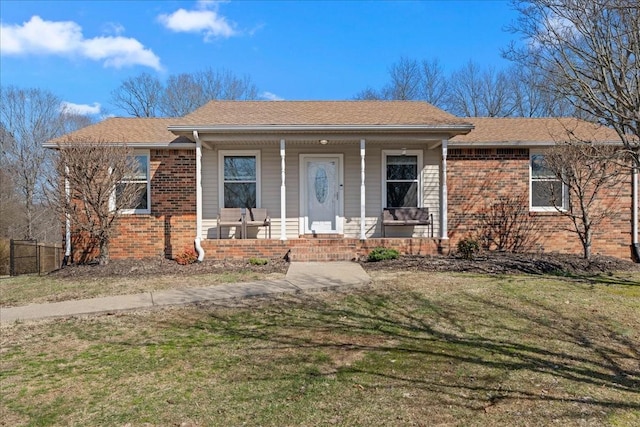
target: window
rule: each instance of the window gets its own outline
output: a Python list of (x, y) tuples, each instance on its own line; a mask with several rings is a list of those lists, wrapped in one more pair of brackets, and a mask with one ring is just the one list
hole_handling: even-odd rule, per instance
[(565, 209), (566, 205), (566, 189), (561, 180), (558, 179), (553, 172), (546, 167), (544, 160), (544, 155), (539, 153), (532, 153), (530, 157), (530, 192), (531, 210), (536, 211), (554, 211), (558, 209)]
[(258, 179), (259, 173), (259, 152), (243, 151), (230, 152), (224, 151), (220, 151), (220, 157), (221, 207), (230, 208), (254, 208), (259, 207), (260, 202), (259, 197), (259, 183)]
[(120, 195), (125, 185), (134, 185), (139, 188), (139, 197), (134, 203), (129, 206), (122, 206), (122, 213), (137, 214), (141, 214), (150, 213), (150, 190), (149, 186), (150, 182), (149, 177), (149, 153), (145, 154), (136, 154), (134, 158), (137, 164), (137, 169), (136, 173), (122, 180), (120, 184), (116, 188), (116, 201), (118, 201)]
[(384, 157), (383, 168), (384, 183), (383, 186), (383, 201), (386, 207), (418, 207), (421, 201), (420, 186), (420, 172), (422, 168), (422, 156), (420, 151), (413, 150), (413, 151), (402, 150), (400, 151), (387, 151), (383, 152)]

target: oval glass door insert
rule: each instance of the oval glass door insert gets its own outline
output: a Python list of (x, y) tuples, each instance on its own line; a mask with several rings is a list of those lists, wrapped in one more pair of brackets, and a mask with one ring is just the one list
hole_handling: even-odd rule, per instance
[(326, 200), (328, 192), (328, 179), (327, 174), (323, 167), (316, 170), (315, 183), (315, 195), (319, 203), (323, 204)]

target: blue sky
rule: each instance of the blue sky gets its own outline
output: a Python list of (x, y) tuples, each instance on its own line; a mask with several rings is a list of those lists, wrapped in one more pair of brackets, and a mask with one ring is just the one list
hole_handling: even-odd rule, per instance
[(380, 88), (388, 79), (387, 69), (402, 56), (418, 59), (438, 59), (447, 71), (455, 70), (471, 59), (483, 66), (507, 67), (508, 63), (500, 57), (500, 51), (515, 37), (503, 29), (517, 17), (507, 1), (319, 1), (50, 1), (1, 0), (0, 5), (0, 81), (2, 85), (46, 89), (84, 110), (104, 114), (122, 114), (109, 105), (110, 93), (126, 78), (148, 71), (162, 79), (171, 74), (200, 71), (207, 68), (232, 70), (237, 76), (249, 75), (265, 99), (310, 100), (349, 99), (366, 87)]

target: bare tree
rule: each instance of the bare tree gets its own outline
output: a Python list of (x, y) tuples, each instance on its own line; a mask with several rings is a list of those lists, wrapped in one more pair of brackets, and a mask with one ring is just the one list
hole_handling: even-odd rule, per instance
[(585, 259), (591, 259), (591, 250), (594, 231), (602, 221), (617, 212), (616, 207), (619, 203), (620, 199), (621, 184), (628, 174), (622, 172), (617, 163), (624, 161), (623, 156), (625, 152), (614, 146), (578, 141), (560, 143), (544, 154), (542, 167), (551, 172), (562, 185), (551, 185), (542, 189), (552, 201), (565, 200), (562, 204), (554, 203), (558, 212), (570, 219), (574, 228), (570, 229), (577, 234), (583, 247), (583, 255)]
[(442, 67), (437, 59), (430, 60), (432, 61), (424, 60), (422, 61), (421, 66), (420, 99), (441, 108), (445, 106), (446, 98), (448, 91), (448, 83)]
[(420, 65), (417, 60), (402, 57), (389, 68), (389, 72), (390, 82), (383, 90), (386, 99), (401, 100), (414, 100), (419, 99), (421, 88), (421, 84), (422, 78)]
[(64, 129), (64, 118), (60, 99), (50, 92), (39, 89), (22, 89), (12, 86), (0, 88), (0, 124), (3, 130), (0, 135), (2, 139), (3, 166), (19, 194), (23, 207), (21, 216), (12, 218), (12, 223), (14, 227), (20, 223), (24, 223), (19, 236), (14, 236), (33, 240), (36, 234), (34, 228), (36, 206), (42, 199), (42, 185), (50, 168), (49, 152), (42, 147), (42, 143), (61, 134)]
[(160, 105), (160, 112), (164, 115), (170, 117), (178, 117), (183, 116), (193, 111), (205, 103), (206, 99), (203, 88), (195, 78), (193, 74), (182, 73), (184, 74), (173, 75), (169, 76), (162, 97)]
[[(523, 47), (513, 43), (504, 53), (506, 57), (537, 71), (546, 79), (545, 89), (549, 92), (560, 94), (585, 116), (616, 130), (625, 147), (632, 155), (633, 174), (637, 174), (640, 163), (640, 6), (637, 0), (514, 0), (514, 5), (521, 15), (511, 30), (525, 39)], [(637, 212), (633, 212), (632, 229), (636, 229), (638, 223)], [(638, 254), (637, 236), (632, 232), (632, 244)]]
[(626, 148), (634, 152), (637, 167), (640, 143), (640, 5), (637, 0), (516, 0), (515, 5), (521, 16), (511, 30), (523, 37), (526, 43), (522, 48), (514, 44), (505, 52), (505, 56), (525, 66), (538, 70), (546, 80), (545, 90), (560, 94), (578, 110), (616, 130)]
[(147, 73), (126, 79), (111, 93), (111, 103), (129, 115), (136, 117), (154, 117), (159, 116), (178, 117), (186, 115), (211, 100), (219, 99), (224, 100), (250, 100), (258, 98), (258, 89), (249, 76), (240, 77), (228, 70), (215, 70), (210, 68), (203, 71), (190, 74), (185, 73), (169, 76), (165, 85), (157, 78)]
[(95, 244), (98, 251), (98, 262), (106, 265), (109, 261), (109, 244), (117, 232), (116, 225), (117, 220), (124, 209), (132, 209), (139, 204), (143, 189), (131, 177), (135, 177), (140, 167), (131, 149), (126, 146), (93, 141), (70, 141), (63, 144), (59, 144), (55, 159), (56, 178), (50, 180), (48, 195), (51, 204), (59, 215), (69, 219), (75, 236), (84, 238), (83, 242), (90, 247)]
[(378, 91), (370, 87), (368, 87), (363, 90), (357, 93), (353, 98), (355, 100), (385, 100), (385, 95), (380, 91)]
[(224, 100), (250, 100), (257, 99), (259, 91), (249, 76), (245, 76), (239, 77), (229, 70), (214, 70), (210, 68), (202, 72), (196, 74), (196, 80), (204, 88), (205, 102), (215, 99)]
[(129, 78), (123, 81), (119, 87), (112, 91), (111, 96), (111, 101), (113, 105), (130, 115), (136, 117), (156, 117), (159, 111), (159, 107), (163, 90), (161, 82), (155, 77), (148, 73), (144, 72), (137, 76)]
[(207, 102), (214, 99), (231, 100), (247, 100), (258, 99), (258, 89), (248, 76), (240, 77), (228, 70), (219, 70), (208, 69), (204, 71), (191, 74), (172, 75), (168, 79), (158, 108), (163, 115), (174, 117), (186, 115)]
[(507, 72), (510, 76), (510, 84), (509, 89), (512, 93), (512, 99), (514, 110), (513, 114), (518, 117), (572, 117), (576, 116), (575, 110), (568, 101), (555, 92), (546, 91), (546, 79), (535, 70), (528, 68), (519, 66), (515, 66), (510, 68)]
[(506, 73), (490, 68), (483, 70), (473, 60), (451, 75), (447, 103), (448, 111), (457, 115), (469, 117), (502, 117), (509, 116), (515, 111), (511, 97), (510, 80)]

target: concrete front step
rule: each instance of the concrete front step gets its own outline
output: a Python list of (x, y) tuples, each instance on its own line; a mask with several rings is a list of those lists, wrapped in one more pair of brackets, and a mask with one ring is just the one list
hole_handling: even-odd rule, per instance
[(290, 261), (295, 262), (318, 262), (341, 261), (352, 261), (357, 259), (357, 254), (355, 250), (343, 251), (345, 250), (328, 251), (324, 250), (318, 251), (311, 250), (314, 248), (293, 248), (289, 256)]

